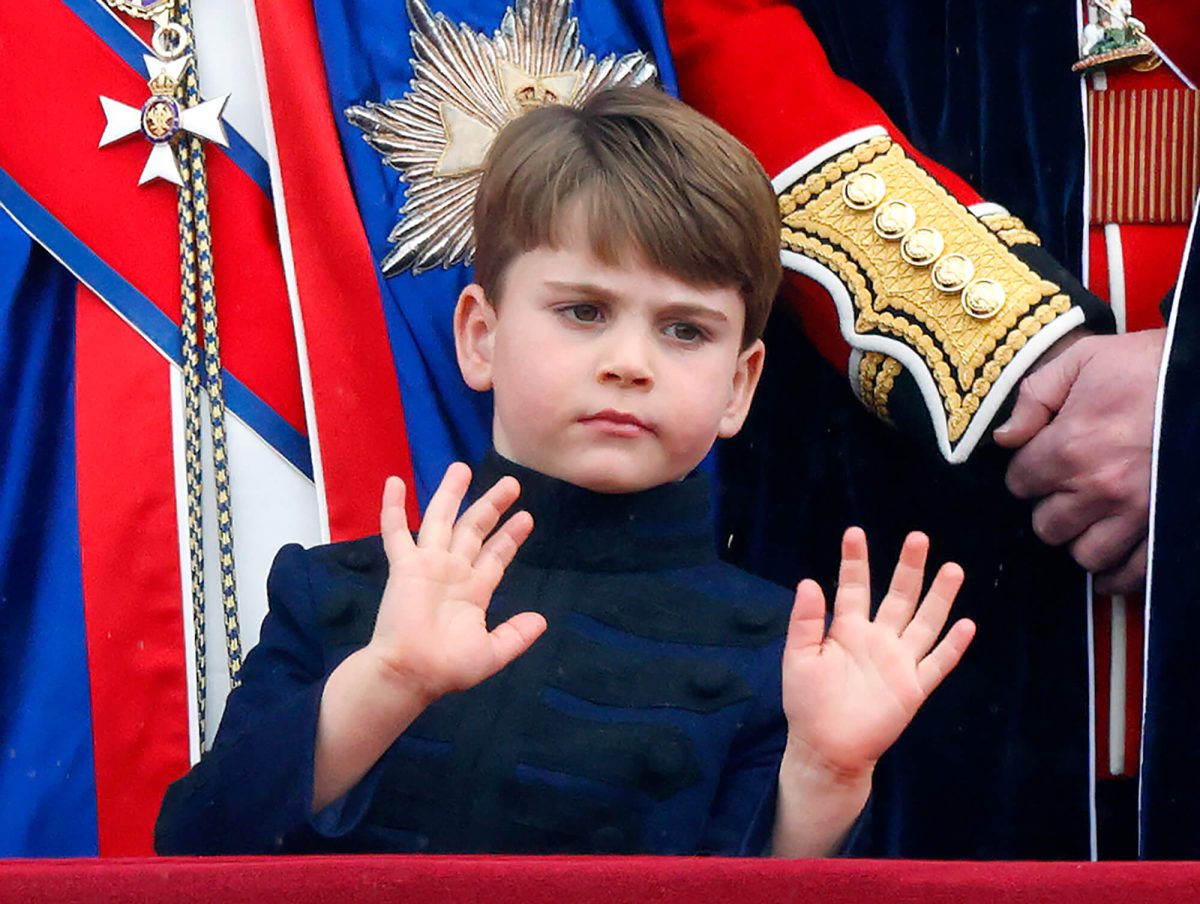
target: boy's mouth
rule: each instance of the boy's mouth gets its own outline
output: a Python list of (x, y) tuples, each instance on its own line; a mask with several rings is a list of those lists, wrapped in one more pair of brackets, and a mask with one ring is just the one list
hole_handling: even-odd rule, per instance
[(606, 409), (580, 418), (580, 422), (606, 433), (617, 436), (633, 437), (655, 432), (652, 427), (632, 414), (612, 409)]

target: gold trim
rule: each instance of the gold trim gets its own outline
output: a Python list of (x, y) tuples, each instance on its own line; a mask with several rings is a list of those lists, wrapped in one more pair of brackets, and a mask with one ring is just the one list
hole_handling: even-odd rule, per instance
[[(1193, 116), (1191, 99), (1195, 95), (1185, 96), (1184, 108), (1180, 123), (1181, 138), (1180, 145), (1180, 189), (1179, 194), (1182, 200), (1189, 197), (1188, 191), (1191, 181), (1190, 164), (1191, 154), (1191, 128)], [(1181, 201), (1181, 213), (1189, 208), (1186, 204)]]
[(1142, 38), (1133, 43), (1104, 52), (1086, 57), (1075, 62), (1072, 66), (1072, 72), (1083, 72), (1122, 62), (1130, 61), (1133, 68), (1144, 67), (1137, 71), (1149, 71), (1157, 67), (1161, 61), (1155, 62), (1157, 58), (1154, 47), (1148, 40)]
[[(1184, 155), (1183, 162), (1187, 164), (1189, 169), (1187, 185), (1183, 189), (1183, 198), (1195, 199), (1198, 176), (1196, 172), (1200, 164), (1196, 157), (1200, 157), (1196, 144), (1200, 143), (1200, 117), (1196, 100), (1200, 95), (1193, 91), (1188, 100), (1188, 114), (1192, 127), (1192, 132), (1186, 136), (1188, 144), (1188, 154)], [(1192, 205), (1188, 204), (1182, 209), (1187, 210), (1192, 209)]]
[(1161, 177), (1165, 143), (1159, 141), (1159, 128), (1160, 122), (1159, 109), (1160, 91), (1156, 89), (1150, 92), (1150, 135), (1148, 167), (1148, 196), (1150, 208), (1149, 214), (1152, 220), (1157, 221), (1162, 220), (1164, 213), (1163, 181)]
[(1093, 90), (1088, 95), (1087, 149), (1089, 156), (1088, 165), (1090, 169), (1092, 190), (1088, 208), (1089, 218), (1093, 218), (1103, 202), (1103, 169), (1100, 162), (1102, 147), (1096, 140), (1096, 136), (1100, 134), (1103, 127), (1103, 97)]
[(891, 420), (888, 403), (896, 379), (903, 370), (902, 365), (892, 357), (885, 357), (880, 367), (877, 375), (874, 394), (875, 410), (883, 420), (890, 422)]
[(863, 354), (859, 363), (859, 396), (863, 403), (874, 411), (874, 385), (879, 366), (885, 356), (881, 353), (868, 351)]
[(996, 213), (981, 215), (980, 220), (1010, 247), (1017, 244), (1028, 244), (1041, 245), (1040, 237), (1026, 226), (1020, 218), (1007, 214)]
[[(925, 362), (942, 398), (949, 439), (959, 441), (1005, 366), (1033, 335), (1071, 307), (1070, 299), (1011, 253), (1006, 243), (961, 204), (890, 139), (882, 136), (859, 145), (815, 170), (783, 192), (780, 199), (783, 247), (812, 258), (831, 270), (847, 287), (855, 313), (854, 332), (861, 336), (876, 335), (897, 339), (912, 348)], [(945, 238), (947, 251), (965, 255), (975, 266), (978, 276), (996, 282), (1007, 298), (1001, 309), (987, 321), (976, 320), (963, 309), (960, 296), (936, 291), (926, 270), (904, 262), (898, 244), (875, 235), (872, 213), (852, 210), (842, 201), (841, 186), (847, 174), (860, 169), (879, 175), (888, 187), (889, 196), (911, 205), (921, 226), (936, 229)]]
[(1115, 115), (1115, 96), (1106, 91), (1108, 115), (1106, 119), (1106, 135), (1105, 146), (1107, 150), (1107, 190), (1106, 201), (1107, 205), (1105, 222), (1113, 222), (1115, 182), (1115, 144), (1113, 119)]
[(896, 379), (903, 370), (902, 365), (893, 358), (882, 353), (870, 351), (863, 354), (859, 367), (860, 397), (864, 404), (881, 419), (890, 422), (888, 404)]
[(1190, 218), (1195, 188), (1200, 182), (1200, 121), (1196, 91), (1182, 88), (1110, 89), (1089, 94), (1088, 124), (1091, 144), (1092, 192), (1090, 215), (1092, 224), (1117, 223), (1184, 223)]
[(1117, 115), (1114, 124), (1116, 133), (1112, 137), (1116, 143), (1114, 148), (1117, 152), (1116, 192), (1114, 198), (1115, 211), (1111, 213), (1115, 219), (1118, 215), (1116, 211), (1126, 209), (1126, 190), (1124, 190), (1124, 173), (1128, 156), (1121, 151), (1123, 144), (1124, 133), (1126, 133), (1126, 94), (1122, 92), (1117, 97)]
[(1146, 126), (1147, 106), (1143, 98), (1136, 98), (1135, 108), (1137, 123), (1137, 132), (1130, 135), (1130, 153), (1136, 165), (1135, 196), (1133, 205), (1138, 221), (1144, 221), (1146, 216), (1145, 204), (1146, 196), (1146, 182), (1147, 156), (1144, 142), (1137, 141), (1137, 136), (1146, 134)]
[(1176, 192), (1177, 181), (1176, 176), (1177, 165), (1179, 160), (1178, 148), (1179, 104), (1179, 92), (1172, 92), (1170, 124), (1171, 134), (1168, 151), (1169, 158), (1167, 167), (1169, 176), (1170, 215), (1173, 222), (1178, 215)]

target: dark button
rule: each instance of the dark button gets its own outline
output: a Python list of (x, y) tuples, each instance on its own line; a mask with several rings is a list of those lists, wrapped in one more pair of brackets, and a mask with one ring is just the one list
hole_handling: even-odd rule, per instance
[(645, 755), (645, 765), (647, 772), (654, 777), (662, 779), (673, 778), (686, 768), (686, 757), (684, 752), (677, 743), (668, 743), (651, 748)]
[(733, 623), (739, 629), (748, 633), (757, 634), (767, 630), (775, 620), (775, 613), (771, 610), (764, 607), (746, 606), (739, 606), (733, 612)]
[(689, 680), (689, 685), (697, 696), (706, 699), (712, 699), (720, 696), (729, 684), (730, 675), (727, 669), (718, 663), (712, 662), (704, 662), (699, 665)]
[(625, 833), (615, 826), (604, 826), (592, 832), (591, 841), (593, 853), (616, 853), (622, 851), (625, 846)]
[(318, 617), (321, 623), (327, 627), (342, 625), (352, 620), (359, 602), (359, 594), (346, 588), (335, 588), (322, 599), (319, 609)]
[(349, 570), (360, 572), (368, 571), (378, 564), (381, 557), (377, 555), (373, 547), (363, 543), (355, 543), (339, 551), (336, 557), (338, 562)]

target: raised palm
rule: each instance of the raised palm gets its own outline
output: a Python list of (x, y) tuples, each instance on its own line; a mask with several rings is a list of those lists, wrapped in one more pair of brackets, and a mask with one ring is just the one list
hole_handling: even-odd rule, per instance
[(842, 540), (842, 560), (832, 622), (826, 632), (824, 596), (815, 581), (804, 581), (798, 586), (783, 661), (783, 702), (788, 721), (790, 751), (815, 765), (839, 774), (856, 775), (869, 768), (894, 742), (935, 687), (956, 666), (975, 633), (973, 622), (958, 620), (939, 644), (937, 640), (964, 577), (960, 567), (950, 562), (939, 570), (923, 602), (919, 603), (929, 539), (917, 532), (907, 536), (887, 594), (872, 621), (870, 614), (870, 584), (866, 537), (859, 528), (850, 528)]
[(450, 466), (429, 504), (416, 539), (409, 532), (404, 505), (405, 485), (397, 478), (388, 478), (381, 508), (381, 533), (390, 568), (373, 637), (368, 647), (391, 674), (428, 699), (473, 686), (491, 676), (526, 650), (546, 628), (545, 618), (533, 612), (519, 613), (489, 632), (485, 617), (493, 593), (519, 547), (532, 530), (532, 518), (527, 512), (517, 512), (496, 530), (497, 524), (521, 491), (515, 477), (502, 478), (458, 519), (457, 513), (470, 481), (470, 469), (457, 462)]

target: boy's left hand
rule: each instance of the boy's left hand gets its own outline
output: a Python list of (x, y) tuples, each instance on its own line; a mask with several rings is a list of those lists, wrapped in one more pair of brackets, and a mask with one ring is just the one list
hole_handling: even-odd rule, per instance
[(783, 658), (783, 705), (789, 723), (785, 766), (849, 785), (868, 779), (876, 761), (894, 742), (938, 683), (955, 667), (974, 636), (975, 625), (966, 618), (955, 623), (942, 641), (936, 643), (964, 577), (961, 567), (947, 562), (938, 572), (925, 599), (918, 606), (929, 542), (925, 534), (912, 533), (906, 538), (890, 586), (873, 621), (870, 615), (870, 583), (866, 537), (860, 528), (850, 528), (843, 537), (841, 566), (832, 622), (826, 632), (824, 595), (815, 581), (807, 580), (798, 585)]

